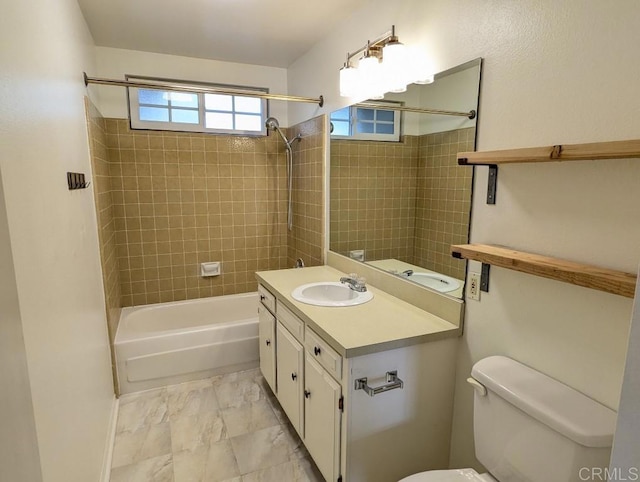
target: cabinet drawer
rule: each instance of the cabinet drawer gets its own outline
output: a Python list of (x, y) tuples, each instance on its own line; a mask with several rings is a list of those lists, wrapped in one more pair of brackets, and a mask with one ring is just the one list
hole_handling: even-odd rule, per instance
[(318, 335), (310, 329), (308, 327), (305, 333), (305, 346), (314, 359), (318, 361), (335, 379), (340, 380), (342, 373), (342, 357), (332, 348)]
[(276, 312), (278, 320), (294, 335), (294, 337), (301, 341), (304, 339), (304, 323), (300, 319), (281, 303), (278, 302)]
[(258, 291), (261, 303), (266, 307), (273, 313), (277, 312), (276, 311), (276, 301), (275, 296), (270, 293), (266, 288), (261, 285), (258, 285)]

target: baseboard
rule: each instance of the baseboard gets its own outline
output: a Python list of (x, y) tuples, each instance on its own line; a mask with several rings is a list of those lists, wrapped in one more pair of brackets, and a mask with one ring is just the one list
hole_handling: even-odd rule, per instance
[(114, 445), (119, 407), (119, 399), (114, 396), (113, 401), (109, 426), (107, 437), (101, 477), (101, 482), (110, 482), (110, 476), (112, 461)]

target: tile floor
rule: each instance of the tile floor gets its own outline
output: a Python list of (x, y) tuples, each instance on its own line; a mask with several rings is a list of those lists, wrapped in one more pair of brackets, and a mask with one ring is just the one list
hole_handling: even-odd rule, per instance
[(319, 482), (324, 481), (294, 429), (289, 423), (258, 369), (257, 369), (121, 396), (112, 465), (111, 482)]

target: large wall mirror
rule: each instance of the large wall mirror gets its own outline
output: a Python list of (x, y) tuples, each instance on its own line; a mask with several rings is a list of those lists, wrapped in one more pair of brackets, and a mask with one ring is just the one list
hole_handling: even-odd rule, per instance
[(478, 109), (481, 68), (481, 58), (435, 75), (433, 83), (423, 85), (411, 84), (404, 93), (386, 94), (383, 100), (346, 107), (331, 114), (330, 174), (330, 250), (368, 264), (447, 295), (461, 298), (464, 292), (466, 262), (450, 256), (450, 245), (468, 243), (472, 188), (473, 168), (457, 165), (457, 152), (475, 150), (477, 116), (429, 114), (423, 110), (441, 110), (467, 113)]

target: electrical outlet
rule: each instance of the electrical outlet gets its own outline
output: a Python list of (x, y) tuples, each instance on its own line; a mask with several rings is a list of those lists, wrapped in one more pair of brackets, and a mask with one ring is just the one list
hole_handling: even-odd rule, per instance
[(480, 273), (472, 272), (469, 275), (469, 282), (467, 292), (468, 298), (478, 301), (480, 300), (480, 282), (481, 284), (480, 277), (481, 277)]

